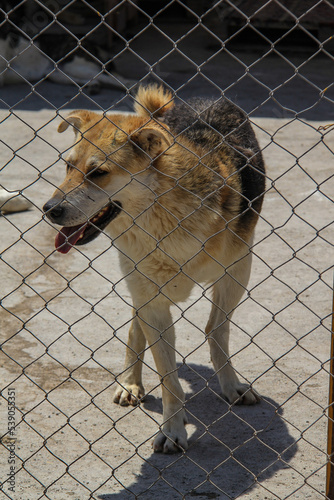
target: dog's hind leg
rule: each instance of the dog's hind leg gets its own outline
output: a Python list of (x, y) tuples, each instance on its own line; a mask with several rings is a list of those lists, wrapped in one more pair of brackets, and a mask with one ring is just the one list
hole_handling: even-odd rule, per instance
[(146, 340), (137, 316), (134, 316), (129, 331), (128, 342), (126, 350), (125, 363), (124, 370), (121, 375), (116, 379), (119, 385), (114, 394), (114, 402), (124, 406), (131, 405), (136, 406), (144, 396), (144, 388), (142, 384), (142, 362), (146, 344)]
[(251, 254), (249, 253), (227, 269), (225, 275), (217, 282), (213, 285), (213, 301), (211, 313), (206, 329), (207, 334), (210, 347), (211, 357), (215, 371), (218, 377), (223, 394), (230, 404), (253, 404), (259, 401), (259, 396), (246, 384), (240, 382), (230, 360), (229, 353), (229, 345), (230, 319), (244, 292), (248, 283), (251, 265)]

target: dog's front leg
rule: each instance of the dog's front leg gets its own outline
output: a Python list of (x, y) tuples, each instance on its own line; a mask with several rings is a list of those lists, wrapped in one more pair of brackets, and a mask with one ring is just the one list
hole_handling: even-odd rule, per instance
[(129, 330), (128, 342), (126, 351), (124, 371), (122, 373), (117, 379), (119, 386), (116, 390), (114, 396), (114, 402), (124, 406), (131, 405), (136, 406), (144, 396), (144, 388), (142, 384), (142, 360), (143, 360), (146, 341), (144, 334), (139, 323), (138, 319), (135, 315)]
[(185, 429), (186, 417), (184, 409), (184, 394), (178, 378), (175, 356), (175, 336), (172, 318), (169, 308), (169, 304), (161, 301), (156, 300), (138, 310), (138, 316), (147, 341), (152, 351), (156, 366), (157, 372), (162, 384), (163, 420), (163, 424), (160, 431), (154, 440), (153, 445), (154, 452), (173, 453), (187, 448), (187, 434)]

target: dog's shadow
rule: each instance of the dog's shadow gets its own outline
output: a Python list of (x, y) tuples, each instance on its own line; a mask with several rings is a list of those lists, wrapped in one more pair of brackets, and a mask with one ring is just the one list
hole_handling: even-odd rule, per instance
[[(186, 452), (173, 455), (155, 454), (144, 460), (140, 470), (136, 471), (137, 480), (120, 492), (100, 495), (100, 500), (123, 500), (131, 498), (155, 499), (159, 498), (170, 499), (188, 497), (230, 499), (236, 498), (244, 492), (249, 493), (255, 485), (273, 476), (280, 469), (289, 467), (288, 463), (297, 451), (296, 441), (290, 434), (278, 404), (264, 395), (260, 404), (251, 407), (241, 406), (230, 407), (220, 396), (219, 383), (212, 369), (204, 366), (191, 364), (179, 367), (179, 377), (186, 380), (192, 390), (186, 396), (186, 406), (189, 422), (195, 430), (189, 437), (189, 448)], [(161, 413), (161, 402), (149, 395), (143, 406), (148, 411)]]

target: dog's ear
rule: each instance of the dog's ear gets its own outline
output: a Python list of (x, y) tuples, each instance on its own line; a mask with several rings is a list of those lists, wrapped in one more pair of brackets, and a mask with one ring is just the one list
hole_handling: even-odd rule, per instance
[(139, 148), (145, 152), (153, 159), (165, 151), (173, 142), (170, 134), (166, 131), (151, 127), (145, 127), (133, 133), (130, 137), (131, 141), (136, 144)]
[(87, 122), (91, 121), (95, 114), (91, 112), (83, 110), (72, 111), (59, 125), (58, 128), (58, 132), (61, 133), (65, 131), (72, 124), (76, 136), (80, 130), (81, 131), (83, 127)]

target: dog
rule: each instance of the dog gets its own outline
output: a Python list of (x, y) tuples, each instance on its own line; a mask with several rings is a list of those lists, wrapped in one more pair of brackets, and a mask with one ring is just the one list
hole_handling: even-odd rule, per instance
[(223, 395), (230, 404), (253, 404), (259, 401), (259, 396), (251, 387), (239, 381), (229, 358), (228, 342), (231, 317), (247, 287), (251, 266), (251, 251), (254, 231), (261, 209), (265, 187), (265, 166), (257, 140), (247, 117), (237, 106), (222, 97), (217, 100), (193, 99), (188, 102), (177, 102), (170, 91), (161, 86), (153, 85), (139, 89), (135, 99), (134, 114), (99, 115), (89, 111), (73, 111), (59, 124), (58, 132), (64, 132), (70, 125), (74, 129), (76, 141), (66, 159), (67, 177), (43, 208), (45, 214), (52, 223), (64, 226), (56, 236), (55, 245), (58, 252), (67, 253), (73, 246), (86, 244), (105, 230), (120, 252), (120, 264), (133, 299), (134, 315), (130, 329), (124, 371), (119, 378), (114, 401), (121, 405), (137, 405), (145, 395), (141, 377), (142, 361), (147, 344), (151, 348), (162, 387), (163, 424), (153, 442), (153, 451), (169, 453), (187, 449), (185, 397), (178, 379), (174, 346), (174, 330), (170, 306), (188, 298), (195, 283), (201, 283), (212, 291), (212, 308), (206, 329), (214, 369), (218, 377)]

